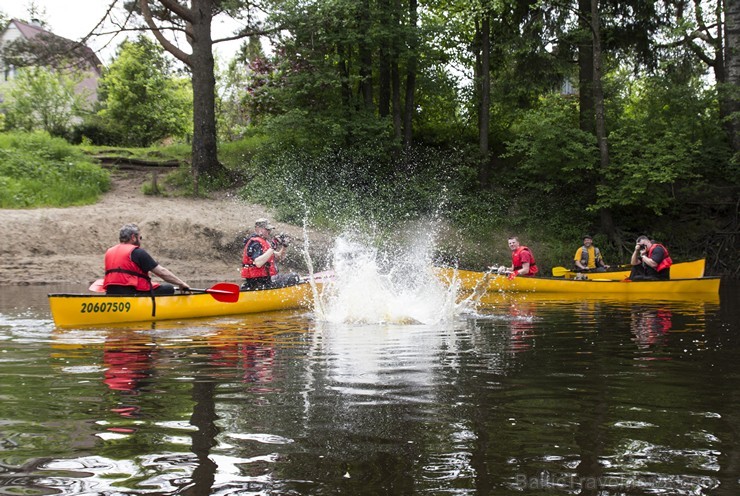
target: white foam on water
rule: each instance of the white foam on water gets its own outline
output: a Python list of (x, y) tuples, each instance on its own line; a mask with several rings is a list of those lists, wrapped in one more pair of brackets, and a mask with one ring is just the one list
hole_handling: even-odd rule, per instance
[(432, 235), (416, 236), (411, 242), (383, 250), (373, 247), (371, 241), (357, 234), (346, 233), (336, 239), (333, 249), (333, 261), (334, 279), (324, 286), (314, 311), (316, 318), (320, 321), (333, 323), (370, 324), (386, 323), (399, 324), (434, 324), (450, 320), (461, 313), (464, 307), (456, 303), (459, 288), (455, 280), (449, 284), (444, 283), (434, 274), (431, 255), (434, 244)]

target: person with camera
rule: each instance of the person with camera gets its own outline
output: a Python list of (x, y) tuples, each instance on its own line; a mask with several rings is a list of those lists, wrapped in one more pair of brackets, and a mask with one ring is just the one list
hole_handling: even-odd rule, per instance
[(670, 279), (670, 268), (672, 261), (666, 248), (662, 245), (651, 241), (648, 237), (643, 235), (637, 238), (635, 249), (632, 254), (630, 263), (633, 267), (629, 278), (633, 281), (648, 280), (666, 280)]
[(578, 249), (574, 256), (574, 272), (605, 272), (609, 267), (603, 260), (599, 249), (593, 245), (593, 238), (589, 235), (585, 235), (583, 239), (583, 246)]
[(241, 275), (244, 279), (241, 289), (252, 290), (287, 287), (296, 284), (300, 281), (299, 275), (293, 273), (279, 274), (277, 263), (285, 258), (291, 238), (284, 234), (273, 237), (271, 233), (275, 227), (265, 218), (256, 219), (254, 231), (245, 241), (245, 245), (243, 253)]

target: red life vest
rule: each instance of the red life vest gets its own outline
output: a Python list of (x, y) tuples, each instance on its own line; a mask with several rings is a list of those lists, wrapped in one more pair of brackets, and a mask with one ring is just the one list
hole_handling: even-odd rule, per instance
[(147, 273), (143, 272), (141, 268), (132, 261), (131, 256), (132, 251), (138, 247), (132, 244), (122, 243), (108, 249), (105, 255), (105, 274), (103, 286), (104, 290), (109, 285), (131, 286), (136, 288), (137, 291), (144, 292), (149, 292), (152, 288), (151, 279)]
[(246, 279), (257, 278), (262, 278), (277, 275), (277, 270), (275, 264), (274, 253), (270, 258), (262, 267), (258, 267), (254, 264), (254, 260), (248, 255), (248, 248), (250, 243), (254, 240), (259, 242), (262, 248), (262, 253), (265, 253), (267, 250), (272, 248), (271, 244), (262, 237), (255, 234), (250, 237), (245, 244), (243, 255), (243, 266), (241, 270), (241, 276)]
[(529, 273), (522, 275), (534, 276), (538, 271), (533, 254), (529, 248), (525, 246), (521, 246), (512, 252), (512, 263), (514, 270), (518, 270), (522, 268), (523, 264), (521, 260), (521, 253), (526, 250), (530, 254), (531, 260), (529, 268)]
[(650, 257), (653, 251), (656, 246), (660, 246), (664, 251), (665, 255), (661, 262), (660, 262), (656, 268), (656, 272), (660, 272), (664, 270), (669, 268), (672, 264), (672, 259), (670, 258), (668, 250), (661, 244), (653, 243), (647, 253), (647, 256)]

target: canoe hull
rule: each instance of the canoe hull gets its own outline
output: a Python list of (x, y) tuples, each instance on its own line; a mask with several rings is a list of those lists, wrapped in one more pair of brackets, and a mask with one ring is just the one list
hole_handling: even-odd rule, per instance
[[(694, 261), (675, 263), (671, 266), (670, 273), (672, 279), (691, 279), (704, 277), (706, 259), (699, 259)], [(625, 271), (594, 272), (585, 274), (590, 279), (624, 280), (629, 277), (631, 270), (623, 270)], [(566, 278), (574, 278), (577, 273), (568, 271), (565, 275)]]
[(584, 293), (646, 295), (659, 295), (678, 293), (704, 293), (719, 294), (720, 277), (712, 277), (685, 279), (673, 279), (666, 281), (649, 281), (631, 282), (595, 279), (587, 280), (578, 280), (558, 278), (534, 277), (517, 277), (511, 280), (504, 276), (490, 275), (486, 278), (486, 273), (442, 268), (437, 271), (442, 280), (449, 281), (456, 275), (460, 282), (460, 289), (465, 290), (477, 290), (517, 292), (578, 293)]
[(210, 294), (168, 295), (155, 297), (156, 303), (156, 312), (152, 317), (152, 299), (148, 296), (92, 295), (88, 294), (48, 294), (51, 313), (57, 327), (66, 327), (184, 319), (255, 313), (301, 308), (310, 306), (312, 292), (310, 284), (303, 283), (285, 288), (256, 291), (241, 291), (237, 302), (227, 303), (216, 301)]

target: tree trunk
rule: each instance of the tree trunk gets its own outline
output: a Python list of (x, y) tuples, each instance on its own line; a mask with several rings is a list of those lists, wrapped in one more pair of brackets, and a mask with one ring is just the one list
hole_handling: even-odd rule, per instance
[(726, 76), (724, 91), (720, 92), (721, 98), (720, 105), (722, 116), (727, 119), (730, 140), (735, 154), (740, 153), (740, 118), (738, 114), (740, 107), (737, 90), (740, 86), (740, 0), (724, 0), (725, 19), (724, 34), (725, 45), (724, 50), (724, 65)]
[(191, 44), (192, 50), (193, 124), (192, 164), (193, 172), (197, 182), (201, 176), (215, 177), (223, 170), (217, 159), (217, 138), (215, 112), (215, 89), (214, 60), (212, 52), (211, 24), (212, 18), (212, 0), (192, 0), (193, 19)]
[(371, 22), (370, 15), (370, 6), (368, 0), (363, 0), (360, 6), (359, 30), (361, 35), (358, 48), (360, 63), (359, 74), (360, 78), (359, 89), (360, 96), (365, 110), (373, 111), (373, 105), (372, 66), (372, 52), (370, 46), (370, 26)]
[(589, 20), (591, 16), (590, 12), (591, 10), (590, 0), (579, 0), (578, 4), (579, 14), (580, 35), (578, 45), (579, 87), (579, 126), (581, 130), (595, 134), (595, 118), (593, 84), (594, 70), (593, 39)]
[[(591, 0), (591, 26), (593, 41), (593, 96), (594, 102), (596, 135), (599, 149), (601, 178), (605, 177), (610, 165), (606, 124), (604, 97), (602, 83), (602, 62), (603, 58), (601, 46), (601, 39), (599, 5), (599, 0)], [(602, 208), (600, 212), (602, 230), (614, 241), (618, 242), (612, 214), (610, 209)]]
[(407, 63), (406, 86), (406, 93), (404, 117), (404, 147), (408, 148), (412, 145), (413, 131), (412, 127), (415, 110), (415, 102), (414, 100), (417, 65), (417, 24), (418, 16), (417, 7), (418, 5), (417, 0), (409, 0), (409, 26), (411, 34), (409, 40), (409, 57)]
[(391, 64), (389, 58), (389, 52), (387, 47), (381, 47), (379, 55), (379, 85), (378, 108), (378, 115), (383, 118), (390, 116), (391, 86)]
[(491, 49), (490, 36), (490, 14), (486, 12), (483, 16), (480, 28), (481, 49), (480, 63), (481, 63), (479, 76), (480, 80), (479, 117), (479, 144), (480, 158), (481, 162), (479, 168), (479, 182), (483, 185), (488, 185), (490, 181), (491, 171), (490, 172), (489, 149), (490, 115), (490, 97), (491, 79), (490, 56)]
[[(402, 131), (403, 127), (402, 122), (401, 96), (401, 80), (399, 67), (400, 39), (398, 35), (394, 34), (391, 44), (391, 102), (393, 119), (394, 135), (397, 141), (401, 142), (403, 136)], [(394, 0), (393, 5), (392, 21), (395, 34), (400, 29), (401, 4), (399, 0)]]
[(402, 128), (403, 130), (401, 103), (401, 83), (400, 72), (398, 64), (398, 60), (396, 57), (391, 66), (391, 73), (392, 91), (391, 98), (393, 119), (394, 135), (398, 142), (400, 142), (402, 138)]
[(340, 89), (342, 105), (348, 116), (350, 112), (351, 98), (351, 91), (349, 83), (349, 64), (347, 60), (345, 47), (341, 43), (337, 45), (337, 52), (338, 60), (337, 67), (339, 74), (341, 91)]

